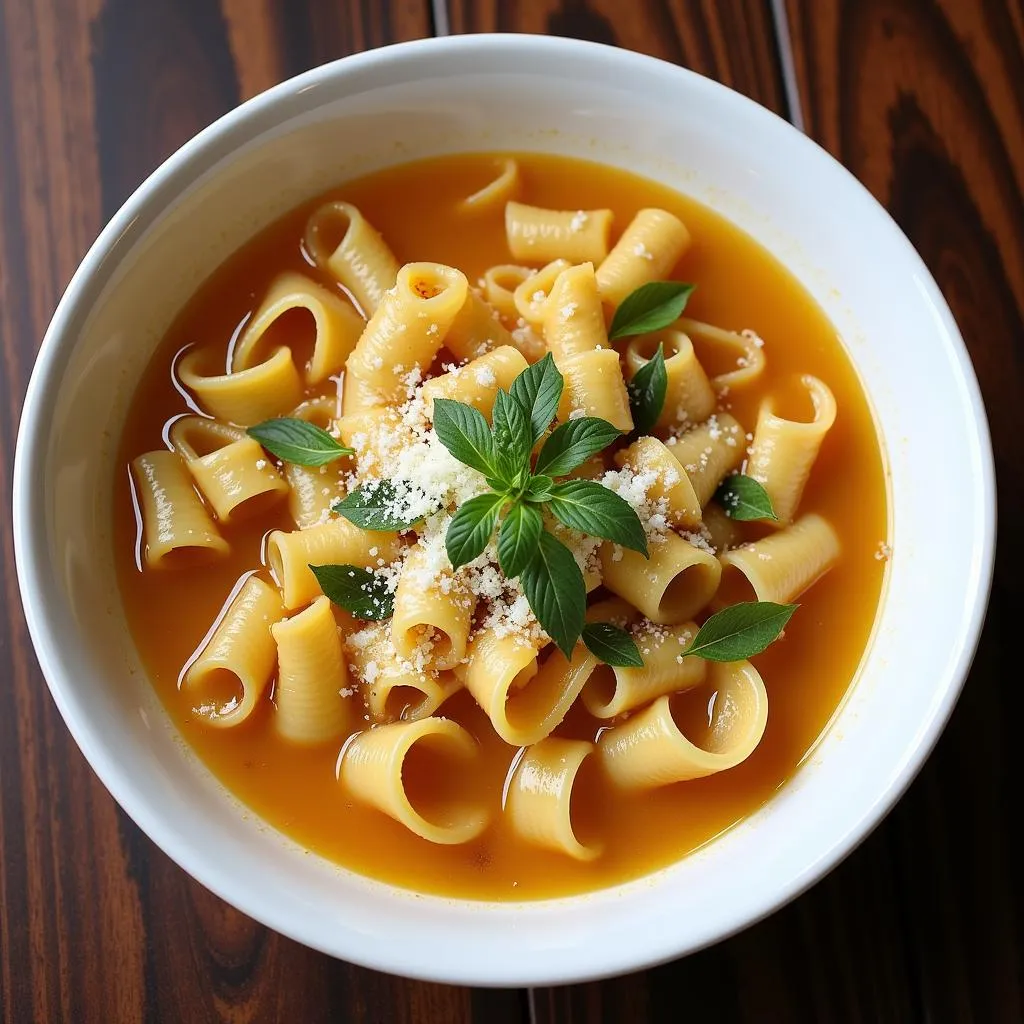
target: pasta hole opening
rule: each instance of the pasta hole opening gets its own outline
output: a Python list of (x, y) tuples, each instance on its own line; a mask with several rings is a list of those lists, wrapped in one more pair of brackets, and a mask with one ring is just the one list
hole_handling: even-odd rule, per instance
[(794, 374), (772, 389), (769, 407), (774, 415), (797, 424), (812, 424), (818, 419), (818, 406), (814, 392), (810, 389), (804, 378)]
[(229, 518), (231, 522), (239, 521), (258, 516), (266, 512), (283, 497), (283, 492), (275, 489), (269, 489), (249, 496), (238, 503), (232, 508)]
[(588, 754), (582, 761), (573, 781), (569, 804), (569, 823), (573, 834), (580, 845), (597, 850), (602, 844), (601, 837), (607, 833), (604, 809), (607, 803), (607, 784), (604, 778), (599, 760), (592, 754)]
[(532, 666), (519, 672), (510, 687), (505, 707), (505, 715), (511, 726), (517, 730), (534, 728), (538, 722), (548, 717), (558, 703), (570, 681), (571, 673), (566, 671), (566, 658), (552, 645), (552, 651), (541, 666), (534, 671)]
[(253, 348), (250, 359), (250, 365), (257, 365), (265, 361), (279, 348), (284, 347), (291, 350), (294, 363), (302, 371), (307, 370), (311, 365), (317, 338), (318, 326), (316, 314), (306, 306), (296, 306), (284, 311), (272, 321)]
[(236, 711), (244, 700), (244, 685), (239, 675), (230, 669), (222, 668), (213, 668), (189, 679), (188, 688), (193, 714), (205, 719), (215, 719), (223, 717)]
[(493, 287), (507, 292), (510, 297), (520, 285), (532, 274), (529, 268), (508, 265), (493, 268), (489, 276), (489, 282)]
[(352, 216), (342, 204), (331, 203), (318, 210), (311, 219), (307, 236), (307, 243), (316, 262), (324, 264), (345, 240), (352, 227)]
[(707, 603), (713, 589), (712, 570), (702, 563), (696, 563), (683, 569), (674, 576), (665, 589), (658, 607), (659, 615), (662, 622), (672, 624), (678, 623), (692, 617)]
[(384, 714), (387, 721), (412, 720), (416, 717), (418, 712), (422, 709), (428, 698), (425, 692), (414, 686), (405, 684), (393, 686), (390, 690), (384, 703)]
[[(188, 421), (176, 425), (172, 430), (172, 437), (192, 449), (195, 458), (201, 458), (213, 454), (243, 436), (241, 432), (214, 422), (196, 417), (189, 417)], [(228, 431), (234, 431), (230, 436)]]
[(708, 377), (714, 378), (733, 373), (749, 365), (748, 345), (742, 337), (731, 332), (709, 327), (710, 335), (694, 330), (687, 333), (693, 345), (696, 357)]
[(218, 559), (223, 552), (220, 547), (209, 546), (198, 544), (194, 545), (183, 545), (177, 546), (165, 553), (159, 560), (157, 564), (161, 570), (172, 570), (177, 571), (206, 565)]
[(705, 683), (698, 686), (671, 695), (669, 702), (669, 710), (674, 724), (681, 734), (693, 744), (703, 749), (708, 749), (715, 715), (718, 714), (718, 688), (712, 684)]
[(428, 733), (412, 744), (403, 759), (401, 772), (402, 784), (408, 800), (414, 811), (435, 827), (448, 828), (460, 825), (473, 815), (477, 806), (470, 772), (467, 768), (469, 761), (466, 750), (448, 736)]
[(278, 539), (273, 533), (266, 542), (266, 560), (271, 573), (274, 579), (279, 586), (283, 586), (284, 582), (284, 560)]
[(744, 602), (758, 601), (756, 588), (741, 569), (734, 565), (724, 565), (719, 586), (715, 596), (715, 605), (725, 607)]
[(613, 670), (609, 665), (599, 664), (595, 669), (588, 680), (585, 689), (588, 699), (588, 703), (595, 708), (607, 708), (614, 698), (617, 688), (617, 681)]

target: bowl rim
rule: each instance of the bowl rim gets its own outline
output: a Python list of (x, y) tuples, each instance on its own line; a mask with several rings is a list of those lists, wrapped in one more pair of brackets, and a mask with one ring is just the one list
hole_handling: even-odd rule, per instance
[[(978, 382), (961, 334), (938, 287), (920, 256), (894, 220), (860, 182), (824, 149), (783, 118), (723, 84), (663, 60), (608, 45), (560, 37), (493, 33), (433, 37), (389, 45), (340, 58), (284, 81), (238, 105), (192, 137), (165, 160), (131, 193), (89, 248), (64, 291), (43, 338), (26, 391), (17, 438), (13, 479), (13, 534), (18, 580), (29, 633), (49, 690), (72, 736), (109, 793), (150, 839), (179, 866), (216, 895), (264, 925), (309, 947), (378, 970), (434, 981), (481, 986), (573, 983), (651, 967), (716, 943), (762, 920), (816, 883), (867, 838), (904, 793), (932, 751), (958, 699), (979, 642), (993, 577), (996, 527), (995, 470), (987, 419)], [(690, 942), (675, 933), (653, 937), (640, 953), (625, 950), (590, 969), (552, 963), (548, 970), (525, 973), (520, 965), (506, 962), (483, 972), (477, 964), (433, 962), (428, 953), (410, 962), (407, 948), (388, 956), (366, 956), (351, 945), (343, 949), (304, 935), (300, 919), (259, 898), (227, 873), (214, 870), (195, 845), (181, 837), (112, 762), (101, 737), (69, 707), (70, 686), (50, 649), (60, 643), (36, 579), (40, 572), (44, 527), (34, 514), (41, 503), (33, 490), (32, 469), (44, 455), (44, 433), (37, 422), (45, 415), (46, 397), (56, 389), (66, 355), (76, 342), (67, 328), (94, 303), (97, 280), (108, 280), (112, 270), (103, 266), (162, 216), (159, 196), (177, 196), (193, 179), (192, 169), (200, 169), (276, 122), (289, 99), (348, 74), (427, 55), (435, 59), (481, 47), (506, 57), (522, 53), (597, 56), (627, 70), (655, 70), (676, 76), (688, 89), (775, 123), (774, 130), (790, 133), (814, 160), (828, 160), (886, 223), (894, 245), (903, 248), (951, 343), (952, 365), (968, 398), (976, 430), (970, 441), (981, 476), (980, 508), (985, 528), (974, 540), (972, 580), (976, 599), (941, 681), (941, 698), (930, 706), (931, 715), (907, 741), (907, 747), (889, 785), (803, 872), (794, 872), (714, 933), (702, 930)]]

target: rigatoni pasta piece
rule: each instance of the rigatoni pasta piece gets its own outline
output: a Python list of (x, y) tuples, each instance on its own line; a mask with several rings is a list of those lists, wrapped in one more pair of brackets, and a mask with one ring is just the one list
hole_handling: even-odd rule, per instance
[(513, 259), (542, 263), (562, 257), (574, 263), (590, 262), (598, 265), (608, 255), (608, 239), (613, 217), (610, 209), (569, 211), (559, 211), (509, 201), (505, 208), (506, 239)]
[(603, 844), (595, 839), (583, 843), (578, 836), (574, 815), (573, 797), (581, 782), (581, 771), (594, 750), (593, 744), (585, 741), (549, 737), (523, 750), (508, 786), (504, 811), (517, 835), (527, 842), (563, 853), (581, 861), (593, 860), (602, 853)]
[(445, 338), (445, 347), (460, 361), (470, 360), (498, 347), (512, 345), (512, 339), (509, 332), (501, 322), (496, 310), (474, 289), (470, 288), (464, 303), (452, 322)]
[(355, 713), (348, 695), (348, 676), (337, 625), (328, 598), (321, 596), (305, 609), (272, 625), (271, 630), (277, 647), (278, 675), (274, 691), (275, 726), (279, 734), (290, 741), (302, 744), (317, 744), (337, 739), (353, 728)]
[(551, 644), (542, 663), (534, 647), (513, 635), (499, 636), (492, 627), (476, 630), (467, 653), (468, 664), (460, 671), (466, 686), (482, 709), (486, 712), (499, 736), (508, 743), (519, 746), (532, 744), (549, 735), (562, 720), (598, 662), (582, 645), (577, 645), (570, 662)]
[(433, 403), (436, 398), (451, 399), (474, 406), (489, 420), (498, 390), (508, 390), (518, 375), (529, 366), (527, 361), (517, 349), (509, 345), (500, 347), (458, 368), (432, 378), (424, 383), (420, 389), (428, 418), (433, 416)]
[(712, 498), (724, 478), (739, 467), (746, 455), (746, 434), (737, 420), (728, 413), (717, 413), (706, 422), (667, 442), (666, 447), (683, 468), (687, 475), (702, 507)]
[(603, 732), (598, 742), (598, 753), (606, 773), (615, 784), (626, 789), (652, 788), (703, 777), (733, 768), (751, 755), (763, 736), (768, 716), (767, 694), (761, 677), (748, 661), (708, 663), (707, 687), (715, 692), (710, 722), (693, 741), (684, 734), (674, 712), (674, 699), (666, 694), (622, 724)]
[(600, 665), (590, 677), (582, 693), (582, 700), (588, 711), (597, 718), (608, 719), (641, 706), (665, 694), (687, 690), (704, 683), (708, 663), (696, 656), (683, 657), (697, 632), (698, 626), (691, 621), (669, 627), (647, 627), (634, 630), (634, 637), (644, 662), (643, 667), (631, 667)]
[(459, 208), (465, 212), (472, 213), (488, 211), (503, 205), (517, 194), (519, 186), (519, 170), (517, 161), (509, 156), (494, 161), (495, 176), (485, 185), (461, 201)]
[(536, 272), (531, 268), (513, 264), (502, 264), (493, 266), (486, 270), (482, 278), (482, 291), (484, 299), (497, 312), (507, 326), (514, 325), (521, 315), (518, 311), (514, 297), (515, 290)]
[(388, 477), (394, 456), (414, 440), (414, 433), (403, 421), (399, 412), (392, 407), (375, 406), (364, 411), (346, 414), (338, 422), (338, 430), (343, 443), (354, 450), (360, 477)]
[(210, 636), (182, 676), (181, 689), (192, 698), (194, 710), (206, 723), (219, 728), (236, 726), (248, 719), (267, 687), (274, 672), (277, 650), (271, 628), (286, 613), (277, 590), (251, 572), (241, 583)]
[(245, 370), (229, 373), (208, 373), (208, 354), (199, 348), (187, 353), (178, 364), (178, 376), (183, 386), (194, 394), (203, 408), (218, 419), (244, 426), (250, 426), (279, 415), (296, 406), (302, 399), (303, 385), (288, 347), (279, 347), (263, 361)]
[(196, 484), (220, 521), (227, 522), (264, 511), (288, 493), (288, 485), (259, 444), (242, 430), (204, 417), (187, 415), (176, 419), (167, 434), (174, 448), (183, 458)]
[(184, 461), (178, 453), (164, 450), (146, 452), (132, 460), (132, 470), (136, 492), (140, 505), (144, 539), (143, 557), (149, 568), (172, 567), (179, 563), (189, 564), (227, 554), (231, 547), (220, 534), (196, 491)]
[(400, 657), (409, 660), (421, 651), (428, 667), (438, 670), (451, 669), (465, 658), (467, 643), (477, 598), (456, 574), (436, 566), (423, 546), (417, 545), (411, 549), (403, 564), (394, 598), (394, 610), (391, 622), (391, 640)]
[(711, 553), (670, 532), (649, 545), (649, 560), (638, 552), (621, 548), (607, 542), (600, 549), (603, 582), (608, 589), (637, 608), (652, 622), (671, 625), (690, 619), (708, 604), (718, 588), (721, 572), (719, 560)]
[(513, 293), (513, 300), (519, 317), (534, 328), (540, 329), (543, 323), (549, 294), (559, 275), (572, 265), (567, 259), (556, 259), (530, 275), (518, 285)]
[(567, 268), (560, 272), (553, 285), (544, 308), (543, 323), (544, 338), (558, 366), (570, 356), (608, 346), (603, 310), (592, 263), (585, 263)]
[(669, 329), (632, 338), (625, 351), (628, 378), (632, 379), (654, 355), (661, 344), (663, 351), (667, 381), (665, 402), (655, 426), (656, 430), (663, 432), (685, 425), (692, 426), (707, 419), (716, 407), (716, 395), (701, 364), (698, 360), (690, 339), (680, 331)]
[(765, 370), (766, 362), (762, 341), (753, 331), (731, 332), (691, 318), (681, 317), (673, 324), (674, 329), (684, 332), (690, 339), (702, 365), (708, 373), (712, 387), (719, 393), (745, 388), (759, 379)]
[(387, 292), (371, 318), (347, 362), (344, 389), (344, 413), (350, 412), (351, 395), (360, 394), (360, 402), (365, 402), (367, 393), (376, 397), (376, 404), (387, 405), (406, 398), (409, 373), (426, 370), (443, 344), (450, 326), (466, 300), (469, 285), (461, 271), (441, 264), (422, 262), (406, 264), (399, 272), (394, 287)]
[(702, 516), (701, 505), (687, 475), (664, 443), (654, 437), (644, 436), (615, 455), (615, 462), (617, 466), (631, 471), (645, 486), (646, 500), (655, 504), (664, 502), (667, 522), (673, 526), (686, 529), (700, 527)]
[(455, 721), (437, 717), (430, 717), (414, 722), (402, 722), (380, 726), (358, 734), (346, 745), (340, 760), (339, 779), (342, 785), (357, 798), (385, 813), (417, 835), (433, 843), (450, 845), (468, 842), (480, 834), (488, 823), (489, 814), (483, 802), (473, 794), (472, 777), (479, 750), (471, 735)]
[(572, 418), (573, 414), (597, 417), (607, 420), (625, 434), (634, 429), (628, 396), (618, 354), (614, 349), (604, 348), (580, 353), (563, 359), (559, 367), (564, 379), (564, 388), (557, 415), (560, 422)]
[(721, 585), (713, 603), (716, 608), (751, 600), (789, 603), (806, 591), (835, 565), (841, 553), (841, 542), (835, 530), (826, 519), (815, 513), (808, 513), (788, 526), (760, 540), (734, 548), (721, 556), (722, 572)]
[(358, 208), (347, 202), (333, 201), (321, 205), (308, 219), (304, 239), (306, 248), (316, 264), (336, 278), (353, 297), (368, 318), (373, 314), (382, 301), (385, 293), (395, 282), (399, 269), (398, 262), (379, 232), (368, 223)]
[(665, 279), (690, 245), (690, 235), (683, 222), (667, 211), (655, 208), (647, 208), (639, 210), (616, 244), (599, 266), (597, 273), (597, 284), (603, 300), (616, 307), (632, 292), (646, 283)]
[(322, 592), (309, 565), (352, 564), (367, 568), (375, 568), (380, 560), (387, 564), (395, 560), (403, 544), (396, 533), (363, 530), (343, 518), (339, 517), (309, 528), (288, 532), (277, 530), (270, 533), (266, 546), (268, 562), (281, 589), (285, 608), (292, 609), (300, 607), (315, 599)]
[(806, 422), (783, 418), (775, 413), (771, 395), (761, 403), (746, 473), (761, 484), (769, 495), (778, 523), (784, 525), (792, 521), (815, 460), (825, 436), (835, 421), (837, 406), (831, 390), (817, 377), (806, 374), (800, 377), (801, 386), (806, 390), (813, 411), (811, 420)]
[(316, 384), (341, 370), (364, 329), (364, 320), (356, 310), (338, 296), (300, 274), (290, 271), (278, 275), (271, 283), (260, 305), (237, 340), (232, 352), (231, 368), (233, 372), (249, 369), (263, 361), (265, 353), (281, 346), (290, 348), (307, 384)]
[[(343, 458), (323, 466), (306, 466), (285, 462), (281, 468), (289, 488), (288, 495), (288, 509), (297, 529), (303, 529), (326, 521), (329, 516), (331, 506), (343, 496), (346, 490), (343, 481), (344, 473), (351, 468), (351, 459)], [(332, 397), (323, 397), (308, 400), (289, 413), (291, 417), (311, 422), (325, 430), (331, 430), (335, 423), (337, 408), (337, 399)]]

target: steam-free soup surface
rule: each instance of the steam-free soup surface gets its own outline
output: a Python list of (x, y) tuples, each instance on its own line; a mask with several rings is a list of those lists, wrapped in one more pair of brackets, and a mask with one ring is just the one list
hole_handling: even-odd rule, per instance
[[(648, 873), (686, 855), (759, 808), (793, 774), (828, 722), (852, 682), (872, 628), (883, 576), (886, 514), (883, 464), (873, 422), (860, 385), (831, 324), (789, 273), (751, 239), (698, 203), (630, 174), (575, 160), (528, 155), (519, 157), (524, 202), (559, 209), (612, 208), (616, 235), (640, 207), (659, 207), (675, 213), (689, 227), (694, 243), (672, 276), (698, 284), (686, 314), (728, 329), (753, 329), (764, 339), (768, 370), (756, 388), (727, 397), (732, 414), (752, 431), (760, 398), (773, 390), (781, 397), (795, 374), (811, 373), (829, 384), (840, 410), (816, 463), (799, 511), (822, 513), (837, 530), (844, 548), (837, 567), (805, 594), (782, 639), (753, 660), (769, 692), (767, 733), (750, 758), (731, 771), (654, 790), (620, 794), (583, 779), (575, 802), (580, 838), (599, 837), (604, 855), (587, 864), (525, 844), (513, 835), (500, 811), (503, 784), (517, 750), (500, 740), (468, 692), (458, 693), (442, 710), (476, 736), (483, 752), (473, 780), (493, 806), (492, 822), (480, 838), (461, 846), (434, 846), (377, 811), (356, 803), (337, 782), (338, 742), (307, 750), (275, 736), (267, 699), (252, 718), (235, 729), (214, 729), (194, 716), (177, 683), (183, 666), (197, 648), (239, 577), (261, 563), (263, 539), (270, 530), (293, 528), (283, 503), (245, 523), (224, 528), (232, 554), (199, 570), (139, 572), (136, 528), (127, 472), (117, 474), (115, 554), (128, 622), (153, 684), (185, 739), (224, 784), (262, 817), (299, 843), (353, 870), (415, 890), (477, 898), (514, 899), (559, 896), (603, 887)], [(330, 194), (358, 206), (389, 243), (400, 262), (428, 260), (459, 266), (473, 283), (490, 265), (509, 262), (501, 208), (468, 214), (458, 204), (493, 177), (493, 157), (463, 156), (398, 167), (348, 184)], [(201, 346), (222, 366), (230, 341), (275, 275), (289, 268), (338, 288), (305, 259), (300, 244), (312, 205), (296, 210), (248, 243), (212, 276), (177, 319), (146, 372), (128, 416), (120, 452), (125, 466), (138, 452), (162, 448), (165, 423), (187, 409), (170, 373), (174, 355), (186, 346)], [(578, 702), (554, 735), (591, 739), (608, 723), (591, 718)], [(700, 688), (685, 697), (681, 715), (700, 720), (712, 695)], [(429, 802), (422, 778), (409, 787), (416, 799)]]

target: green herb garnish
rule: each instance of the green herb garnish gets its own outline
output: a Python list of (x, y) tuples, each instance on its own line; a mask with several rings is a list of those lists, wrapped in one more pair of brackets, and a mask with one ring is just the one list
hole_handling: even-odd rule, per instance
[(608, 334), (609, 340), (614, 341), (627, 337), (657, 331), (667, 327), (680, 317), (696, 285), (671, 281), (654, 281), (641, 286), (625, 298), (616, 310)]
[(397, 493), (393, 484), (386, 480), (378, 480), (363, 485), (348, 493), (346, 497), (332, 506), (332, 511), (341, 515), (360, 528), (372, 531), (397, 531), (410, 528), (422, 520), (423, 516), (410, 518), (396, 514), (395, 509)]
[(770, 497), (764, 487), (752, 477), (741, 474), (734, 474), (726, 477), (716, 492), (715, 497), (728, 517), (738, 521), (777, 520)]
[(618, 667), (643, 667), (644, 662), (635, 641), (628, 631), (611, 623), (599, 622), (585, 624), (582, 633), (582, 639), (588, 650), (604, 663)]
[(302, 466), (315, 467), (327, 464), (343, 456), (354, 454), (353, 449), (343, 446), (325, 430), (305, 420), (289, 417), (265, 420), (247, 429), (247, 434), (256, 440), (270, 453), (283, 461)]
[(648, 435), (658, 421), (665, 403), (667, 391), (667, 372), (664, 360), (663, 347), (660, 343), (654, 355), (634, 376), (627, 386), (627, 391), (635, 432)]
[(684, 656), (698, 655), (706, 660), (724, 662), (742, 660), (760, 653), (778, 638), (798, 606), (755, 601), (736, 604), (723, 609), (708, 618), (700, 628), (691, 645), (683, 652)]
[(308, 565), (314, 574), (324, 594), (334, 603), (362, 619), (377, 620), (388, 618), (392, 615), (394, 599), (383, 578), (361, 567), (349, 564), (337, 565)]

